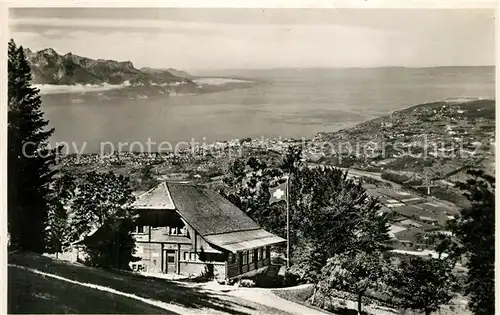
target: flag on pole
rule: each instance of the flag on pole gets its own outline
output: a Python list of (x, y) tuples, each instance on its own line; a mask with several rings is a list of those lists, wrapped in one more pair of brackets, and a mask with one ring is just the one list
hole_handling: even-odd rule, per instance
[(282, 201), (286, 201), (288, 204), (287, 195), (288, 197), (287, 191), (288, 187), (288, 178), (286, 182), (274, 188), (270, 188), (270, 192), (271, 196), (268, 203), (272, 204), (276, 202)]
[(290, 251), (291, 253), (290, 246), (290, 217), (288, 197), (289, 192), (288, 190), (289, 182), (289, 178), (290, 177), (286, 176), (286, 182), (280, 185), (269, 190), (271, 195), (269, 201), (270, 204), (281, 201), (286, 201), (286, 227), (287, 247), (286, 262), (288, 268), (291, 264)]

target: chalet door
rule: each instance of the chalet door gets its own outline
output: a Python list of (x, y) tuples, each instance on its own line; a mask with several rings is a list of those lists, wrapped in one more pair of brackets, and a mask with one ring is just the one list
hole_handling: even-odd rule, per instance
[(166, 250), (165, 261), (165, 272), (168, 273), (176, 273), (177, 257), (176, 251), (174, 250)]

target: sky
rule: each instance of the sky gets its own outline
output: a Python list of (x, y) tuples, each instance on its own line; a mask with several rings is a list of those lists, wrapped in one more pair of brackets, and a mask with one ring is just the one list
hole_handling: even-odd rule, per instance
[(71, 52), (85, 57), (134, 62), (135, 67), (173, 68), (190, 71), (200, 71), (222, 69), (245, 69), (327, 67), (369, 67), (392, 66), (422, 67), (439, 66), (495, 65), (494, 10), (454, 9), (262, 9), (152, 8), (148, 9), (86, 8), (11, 8), (9, 12), (9, 23), (11, 35), (17, 43), (34, 50), (51, 47), (61, 54)]

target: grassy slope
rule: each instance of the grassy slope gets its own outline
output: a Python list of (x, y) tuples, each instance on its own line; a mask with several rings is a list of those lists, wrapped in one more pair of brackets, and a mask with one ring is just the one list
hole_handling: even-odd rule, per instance
[[(116, 273), (78, 265), (30, 254), (20, 254), (16, 253), (8, 256), (8, 264), (21, 265), (77, 281), (105, 286), (123, 292), (133, 294), (145, 298), (169, 303), (203, 314), (210, 313), (247, 314), (252, 313), (275, 314), (285, 314), (282, 311), (255, 303), (200, 288), (192, 285), (158, 279), (144, 277), (137, 275)], [(9, 285), (12, 289), (13, 294), (10, 301), (14, 304), (9, 305), (9, 311), (23, 306), (18, 305), (23, 299), (23, 288), (30, 285), (32, 281), (36, 284), (38, 276), (24, 277), (18, 273), (12, 273), (12, 277), (9, 277)], [(57, 299), (65, 299), (64, 290), (58, 292), (50, 285), (45, 286), (41, 284), (38, 291), (48, 294), (54, 293)], [(92, 313), (105, 313), (105, 310), (94, 310), (94, 301), (106, 294), (96, 290), (96, 296), (91, 295), (87, 298)], [(52, 314), (51, 309), (43, 308), (36, 308), (26, 309), (25, 312), (33, 312), (40, 313), (44, 310)], [(68, 300), (68, 307), (76, 309), (80, 305), (78, 300)], [(126, 312), (110, 308), (107, 313), (117, 312), (121, 313)], [(141, 313), (141, 311), (130, 308), (129, 312)], [(156, 313), (153, 308), (146, 313)], [(144, 304), (138, 301), (134, 301), (136, 305)], [(31, 293), (30, 298), (38, 300)], [(52, 279), (45, 282), (52, 282), (57, 281)], [(69, 296), (78, 296), (77, 292)], [(160, 313), (167, 313), (162, 309)], [(55, 309), (57, 314), (60, 309)]]
[(483, 100), (475, 100), (453, 105), (444, 101), (440, 101), (415, 105), (407, 108), (395, 111), (392, 114), (372, 119), (349, 128), (344, 129), (343, 131), (348, 132), (360, 129), (370, 135), (371, 132), (376, 131), (380, 128), (380, 123), (384, 122), (405, 121), (413, 121), (415, 110), (420, 110), (425, 109), (438, 111), (443, 105), (455, 107), (467, 111), (462, 115), (467, 118), (476, 118), (495, 119), (495, 112), (496, 100), (485, 99)]
[[(424, 111), (435, 118), (440, 115), (430, 113), (435, 109), (438, 113), (445, 104), (448, 109), (466, 110), (461, 114), (445, 114), (460, 118), (471, 122), (478, 118), (486, 119), (491, 123), (495, 118), (495, 100), (483, 99), (485, 100), (474, 100), (456, 104), (451, 104), (445, 101), (441, 101), (417, 105), (394, 112), (390, 115), (376, 118), (337, 132), (327, 133), (322, 134), (322, 139), (335, 142), (339, 139), (352, 142), (353, 147), (365, 141), (372, 140), (390, 145), (401, 141), (398, 137), (391, 139), (381, 137), (381, 135), (405, 133), (423, 135), (428, 131), (438, 139), (437, 144), (441, 146), (445, 143), (450, 144), (453, 136), (449, 135), (441, 124), (447, 120), (443, 118), (436, 121), (428, 121), (422, 117)], [(453, 171), (460, 170), (456, 176), (449, 181), (465, 181), (468, 177), (462, 168), (466, 165), (472, 165), (478, 168), (482, 168), (489, 172), (494, 172), (491, 155), (487, 151), (480, 153), (486, 156), (486, 159), (475, 158), (467, 160), (462, 157), (456, 157), (452, 159), (429, 159), (434, 164), (429, 168), (430, 176), (436, 179), (448, 179), (449, 176), (440, 175), (437, 171), (445, 174)], [(395, 159), (384, 165), (384, 169), (400, 173), (409, 172), (408, 177), (420, 176), (419, 180), (423, 181), (422, 173), (425, 167), (430, 167), (420, 158), (404, 156)], [(456, 188), (441, 185), (431, 190), (431, 194), (440, 199), (452, 202), (462, 207), (467, 207), (469, 203)], [(489, 135), (475, 130), (471, 136), (485, 143), (489, 142)], [(393, 123), (393, 128), (381, 128), (381, 123)], [(386, 156), (391, 156), (393, 146), (389, 145), (386, 149)], [(457, 136), (468, 139), (468, 135), (461, 134)], [(427, 189), (423, 187), (419, 192), (425, 194)], [(378, 139), (373, 139), (374, 135), (378, 135)], [(357, 162), (358, 166), (364, 162)], [(423, 139), (417, 138), (417, 142)], [(406, 138), (405, 142), (411, 142)]]
[(8, 280), (9, 284), (8, 293), (8, 313), (22, 313), (26, 314), (41, 313), (101, 313), (110, 314), (114, 313), (127, 314), (136, 314), (140, 313), (157, 314), (169, 314), (166, 310), (149, 305), (136, 300), (110, 293), (104, 292), (54, 279), (49, 278), (27, 271), (11, 267), (8, 268)]

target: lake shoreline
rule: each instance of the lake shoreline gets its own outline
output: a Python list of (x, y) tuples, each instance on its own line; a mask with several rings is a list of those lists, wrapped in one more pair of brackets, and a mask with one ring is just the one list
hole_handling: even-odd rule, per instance
[[(140, 150), (135, 153), (164, 154), (174, 153), (177, 149), (177, 144), (183, 144), (179, 152), (183, 152), (192, 151), (196, 148), (210, 147), (211, 148), (220, 146), (221, 152), (231, 148), (238, 147), (245, 142), (260, 142), (260, 148), (269, 151), (268, 145), (290, 143), (302, 145), (308, 145), (327, 135), (331, 136), (343, 132), (363, 126), (374, 121), (389, 118), (391, 115), (382, 115), (365, 119), (334, 130), (319, 132), (313, 135), (294, 137), (276, 137), (270, 136), (244, 137), (233, 137), (226, 139), (216, 139), (208, 140), (204, 137), (192, 137), (188, 139), (176, 141), (153, 141), (151, 138), (146, 141), (141, 141), (127, 142), (119, 141), (115, 143), (110, 142), (106, 142), (114, 149), (121, 146), (122, 144), (126, 144), (126, 148), (125, 152), (133, 153), (135, 151), (126, 150), (132, 148), (132, 146), (137, 145), (141, 148), (146, 144), (150, 142), (154, 145), (158, 145), (167, 144), (176, 148), (171, 150)], [(466, 98), (457, 97), (437, 100), (400, 108), (393, 113), (407, 112), (415, 108), (426, 106), (430, 106), (436, 103), (455, 105), (472, 102), (483, 101), (488, 101), (495, 102), (495, 98), (470, 97)], [(101, 142), (101, 150), (93, 152), (81, 152), (84, 154), (98, 154), (103, 155)], [(191, 146), (194, 142), (195, 146)], [(78, 148), (72, 148), (77, 150)]]
[(116, 90), (124, 90), (129, 89), (146, 92), (156, 91), (159, 94), (171, 96), (178, 96), (202, 94), (214, 92), (230, 90), (245, 87), (250, 87), (265, 81), (255, 79), (226, 77), (197, 77), (190, 82), (171, 84), (134, 85), (127, 82), (116, 85), (106, 83), (100, 84), (82, 84), (66, 85), (44, 84), (33, 84), (34, 87), (40, 90), (40, 95), (69, 94), (103, 93)]
[[(272, 139), (277, 138), (312, 138), (319, 133), (333, 132), (419, 104), (446, 99), (450, 102), (457, 102), (468, 96), (473, 97), (492, 98), (494, 94), (493, 78), (489, 70), (485, 73), (470, 69), (453, 68), (456, 75), (450, 77), (450, 71), (430, 75), (420, 70), (391, 71), (389, 78), (384, 70), (354, 71), (347, 70), (326, 72), (298, 73), (293, 76), (274, 72), (237, 74), (242, 77), (256, 79), (251, 83), (230, 83), (194, 89), (195, 84), (178, 89), (168, 96), (156, 86), (136, 86), (100, 92), (53, 94), (42, 95), (43, 107), (50, 124), (56, 130), (50, 142), (86, 143), (88, 152), (99, 151), (100, 142), (145, 142), (149, 139), (156, 142), (168, 141), (173, 144), (194, 139), (201, 142), (229, 141), (236, 138)], [(88, 129), (88, 121), (92, 121), (94, 128)], [(219, 78), (224, 75), (212, 75)]]

